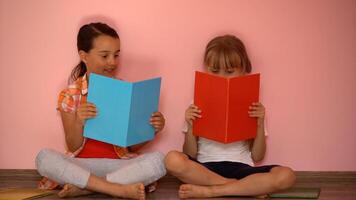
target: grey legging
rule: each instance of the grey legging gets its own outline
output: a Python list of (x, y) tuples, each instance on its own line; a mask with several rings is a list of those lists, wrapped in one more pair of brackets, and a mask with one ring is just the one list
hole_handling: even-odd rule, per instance
[(122, 184), (129, 184), (141, 182), (145, 185), (147, 185), (157, 180), (166, 174), (166, 170), (163, 162), (164, 158), (163, 154), (159, 152), (147, 153), (131, 159), (117, 159), (95, 158), (76, 158), (70, 157), (56, 151), (49, 149), (43, 149), (38, 154), (36, 158), (36, 166), (38, 171), (41, 175), (53, 180), (62, 185), (67, 183), (72, 184), (80, 188), (85, 188), (87, 184), (90, 174), (105, 178), (107, 181)]

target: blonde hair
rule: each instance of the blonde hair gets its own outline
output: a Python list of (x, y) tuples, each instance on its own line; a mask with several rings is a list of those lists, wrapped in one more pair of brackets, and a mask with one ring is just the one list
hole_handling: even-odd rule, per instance
[(242, 71), (242, 72), (249, 73), (251, 72), (251, 64), (247, 54), (246, 49), (242, 41), (238, 38), (232, 35), (225, 35), (216, 37), (209, 42), (206, 47), (204, 58), (204, 62), (205, 66), (210, 67), (216, 69), (223, 69), (227, 70), (235, 68)]

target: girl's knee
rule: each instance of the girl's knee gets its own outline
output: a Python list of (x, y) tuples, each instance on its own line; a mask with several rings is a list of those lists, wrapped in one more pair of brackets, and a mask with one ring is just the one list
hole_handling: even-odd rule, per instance
[(51, 154), (52, 150), (50, 149), (42, 149), (37, 155), (35, 160), (35, 164), (37, 169), (40, 169), (42, 166), (46, 161), (49, 155)]
[(186, 166), (187, 158), (188, 160), (187, 156), (182, 153), (178, 151), (170, 151), (166, 156), (164, 162), (167, 169), (170, 173), (179, 173), (183, 171), (184, 171), (184, 166)]
[(45, 148), (45, 149), (40, 150), (40, 151), (37, 155), (35, 161), (36, 168), (37, 170), (41, 175), (46, 174), (47, 171), (49, 166), (54, 164), (56, 163), (55, 161), (58, 153), (55, 151), (54, 150)]
[(294, 172), (291, 168), (287, 167), (278, 167), (275, 174), (275, 186), (277, 190), (281, 190), (289, 188), (293, 186), (296, 180), (296, 176)]

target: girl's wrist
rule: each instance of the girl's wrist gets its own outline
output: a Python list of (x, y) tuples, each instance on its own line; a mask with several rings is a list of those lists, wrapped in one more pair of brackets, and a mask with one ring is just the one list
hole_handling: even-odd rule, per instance
[(75, 121), (76, 125), (80, 126), (84, 126), (84, 120), (79, 117), (78, 112), (78, 110), (75, 114), (76, 118), (75, 116)]
[(192, 130), (192, 124), (188, 123), (187, 122), (188, 130)]
[(85, 123), (84, 120), (82, 120), (78, 118), (77, 117), (75, 123), (76, 121), (76, 125), (83, 127)]
[(258, 127), (264, 126), (264, 118), (259, 118), (258, 117), (257, 122)]

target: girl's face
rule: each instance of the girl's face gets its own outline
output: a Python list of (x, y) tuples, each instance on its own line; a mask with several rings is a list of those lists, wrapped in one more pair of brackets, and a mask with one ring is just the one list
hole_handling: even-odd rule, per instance
[(114, 77), (117, 68), (120, 49), (120, 42), (119, 38), (115, 38), (110, 36), (105, 35), (101, 35), (94, 39), (93, 44), (93, 48), (88, 52), (83, 51), (79, 51), (80, 56), (81, 60), (85, 63), (87, 67), (87, 72), (89, 76), (90, 73), (94, 73), (109, 77)]
[(242, 72), (241, 72), (240, 68), (235, 67), (235, 68), (224, 69), (222, 68), (207, 67), (207, 72), (211, 74), (216, 75), (223, 77), (229, 78), (230, 77), (242, 76), (246, 74)]

